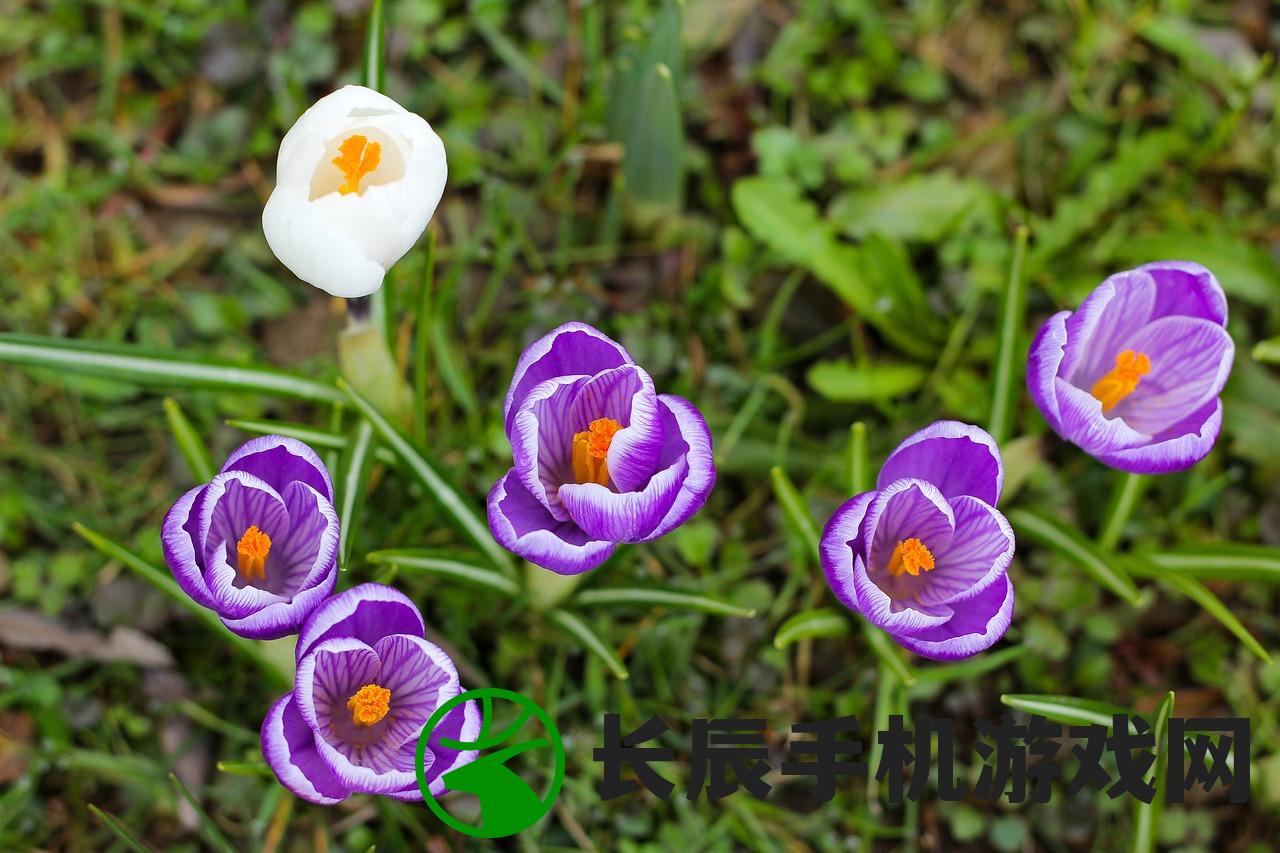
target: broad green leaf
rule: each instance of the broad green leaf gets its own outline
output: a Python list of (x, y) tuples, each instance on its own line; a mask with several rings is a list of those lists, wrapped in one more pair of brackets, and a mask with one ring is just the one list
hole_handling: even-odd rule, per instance
[(892, 398), (908, 394), (919, 388), (927, 376), (927, 371), (918, 365), (910, 364), (864, 364), (856, 365), (847, 360), (815, 362), (807, 371), (807, 380), (811, 387), (827, 399), (842, 402), (859, 402)]
[(1272, 364), (1280, 364), (1280, 335), (1261, 342), (1255, 346), (1252, 355), (1256, 361)]
[(521, 594), (521, 588), (516, 581), (489, 568), (477, 565), (451, 552), (428, 549), (405, 548), (375, 551), (366, 555), (367, 562), (376, 565), (391, 565), (446, 577), (489, 589), (502, 595), (513, 598)]
[(1145, 600), (1133, 582), (1112, 558), (1104, 554), (1092, 543), (1082, 537), (1079, 532), (1059, 521), (1029, 510), (1019, 508), (1008, 512), (1008, 519), (1018, 535), (1053, 549), (1086, 571), (1094, 580), (1131, 605), (1138, 606)]
[(330, 385), (269, 368), (234, 364), (205, 358), (193, 359), (180, 354), (155, 352), (137, 347), (7, 333), (0, 333), (0, 362), (42, 367), (124, 381), (150, 387), (202, 388), (278, 395), (331, 403), (345, 403), (342, 393)]
[(1174, 573), (1185, 574), (1201, 580), (1226, 580), (1280, 583), (1280, 548), (1248, 544), (1222, 543), (1213, 545), (1199, 545), (1183, 546), (1173, 550), (1142, 552), (1138, 556), (1162, 570), (1162, 574)]
[(87, 808), (127, 847), (137, 853), (151, 853), (150, 849), (124, 824), (112, 814), (90, 803)]
[(511, 560), (506, 551), (497, 544), (489, 530), (487, 524), (472, 507), (441, 475), (439, 465), (430, 459), (425, 449), (415, 443), (357, 392), (340, 379), (339, 385), (362, 415), (370, 422), (382, 440), (401, 460), (411, 473), (438, 503), (446, 515), (465, 536), (471, 540), (496, 568), (511, 570)]
[(254, 661), (277, 687), (288, 687), (293, 682), (293, 672), (285, 673), (265, 655), (260, 644), (231, 633), (216, 615), (196, 602), (182, 590), (169, 572), (156, 568), (129, 550), (77, 522), (72, 529), (97, 550), (131, 569), (190, 612), (198, 619), (210, 627), (222, 640)]
[(1000, 668), (1022, 657), (1030, 650), (1025, 646), (1019, 645), (977, 655), (961, 662), (915, 667), (913, 671), (918, 682), (944, 683), (954, 681), (969, 681)]
[(171, 397), (166, 397), (163, 404), (171, 433), (195, 482), (204, 483), (212, 479), (217, 470), (202, 439), (177, 402)]
[(998, 205), (992, 192), (980, 181), (958, 177), (948, 171), (911, 176), (900, 182), (879, 184), (870, 188), (853, 190), (839, 195), (828, 210), (828, 216), (837, 228), (849, 236), (861, 238), (877, 232), (896, 239), (935, 243), (965, 220), (976, 216), (993, 223), (998, 219)]
[(1151, 728), (1154, 738), (1156, 758), (1151, 770), (1145, 777), (1145, 781), (1156, 789), (1151, 803), (1136, 801), (1134, 822), (1133, 853), (1155, 853), (1161, 814), (1166, 794), (1166, 771), (1168, 759), (1168, 723), (1174, 709), (1175, 695), (1171, 690), (1161, 701), (1155, 711)]
[(629, 679), (629, 671), (616, 653), (581, 617), (567, 610), (558, 609), (550, 612), (548, 616), (549, 620), (575, 637), (590, 651), (601, 659), (618, 679)]
[(781, 507), (788, 526), (803, 542), (809, 555), (816, 561), (818, 560), (820, 532), (802, 496), (782, 469), (776, 466), (771, 469), (770, 475), (775, 495)]
[(1110, 729), (1114, 714), (1122, 714), (1130, 717), (1129, 725), (1130, 731), (1136, 732), (1131, 711), (1113, 704), (1073, 697), (1041, 694), (1005, 694), (1000, 697), (1002, 703), (1008, 707), (1045, 718), (1066, 725), (1100, 725)]
[(850, 626), (848, 617), (834, 610), (828, 609), (813, 609), (799, 612), (787, 619), (780, 627), (773, 641), (775, 648), (781, 649), (803, 639), (846, 636), (850, 634)]
[(169, 778), (172, 784), (197, 814), (199, 821), (199, 833), (207, 845), (221, 853), (236, 853), (236, 848), (225, 836), (194, 795), (175, 773), (170, 773)]
[(757, 614), (754, 609), (740, 607), (729, 602), (705, 596), (654, 588), (609, 588), (585, 590), (572, 597), (572, 603), (576, 606), (618, 607), (633, 606), (647, 607), (659, 606), (698, 611), (726, 616), (748, 618)]
[(1024, 266), (1029, 231), (1024, 226), (1017, 229), (1011, 266), (1000, 308), (999, 327), (995, 360), (992, 371), (993, 379), (992, 403), (988, 428), (997, 445), (1002, 445), (1010, 438), (1018, 394), (1023, 384), (1022, 373), (1015, 368), (1025, 363), (1026, 351), (1021, 340), (1021, 333), (1026, 324), (1026, 308), (1027, 286)]

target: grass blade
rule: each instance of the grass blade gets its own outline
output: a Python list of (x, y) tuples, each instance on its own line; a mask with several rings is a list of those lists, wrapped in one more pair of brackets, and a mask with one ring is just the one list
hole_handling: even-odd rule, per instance
[(948, 664), (941, 664), (925, 667), (916, 667), (914, 671), (917, 681), (923, 683), (944, 683), (955, 681), (975, 679), (983, 675), (998, 669), (1020, 658), (1029, 651), (1026, 646), (1018, 645), (985, 654), (975, 656), (964, 661)]
[(1021, 386), (1021, 372), (1015, 369), (1019, 361), (1026, 354), (1019, 341), (1025, 322), (1027, 286), (1024, 271), (1029, 230), (1025, 226), (1019, 226), (1015, 234), (1013, 257), (1000, 313), (996, 358), (993, 377), (993, 396), (988, 430), (998, 445), (1006, 442), (1010, 436), (1018, 391)]
[(409, 438), (370, 403), (344, 381), (339, 380), (339, 385), (360, 412), (371, 424), (382, 440), (400, 459), (436, 500), (449, 518), (462, 533), (476, 545), (492, 565), (500, 569), (512, 570), (512, 562), (506, 551), (496, 543), (486, 523), (464, 498), (440, 475), (438, 466), (428, 459), (426, 452)]
[(803, 498), (783, 469), (776, 466), (771, 469), (770, 475), (776, 498), (781, 506), (788, 526), (804, 542), (807, 552), (817, 562), (819, 550), (820, 532)]
[(128, 382), (150, 387), (198, 388), (263, 393), (331, 403), (344, 403), (343, 395), (331, 385), (270, 368), (239, 365), (204, 358), (193, 360), (181, 355), (154, 352), (134, 347), (0, 332), (0, 362), (48, 368)]
[(773, 641), (775, 648), (782, 649), (798, 641), (811, 638), (848, 636), (850, 631), (849, 619), (844, 615), (832, 609), (814, 609), (799, 612), (786, 620), (780, 627)]
[[(1038, 715), (1065, 725), (1101, 725), (1110, 729), (1114, 714), (1132, 715), (1128, 709), (1107, 703), (1073, 697), (1041, 694), (1004, 694), (1000, 697), (1002, 703), (1008, 707), (1028, 713)], [(1135, 730), (1131, 721), (1130, 730)]]
[(1151, 803), (1136, 802), (1135, 809), (1132, 853), (1154, 853), (1157, 844), (1158, 830), (1165, 793), (1168, 756), (1167, 732), (1169, 719), (1172, 715), (1175, 699), (1175, 693), (1171, 691), (1161, 701), (1155, 711), (1152, 727), (1155, 741), (1156, 759), (1151, 771), (1146, 777), (1146, 782), (1154, 786), (1155, 793)]
[(123, 823), (118, 818), (93, 804), (89, 804), (88, 808), (119, 840), (136, 853), (151, 853), (150, 849)]
[(1080, 534), (1059, 521), (1025, 509), (1013, 509), (1007, 515), (1017, 534), (1055, 550), (1083, 569), (1101, 585), (1133, 606), (1139, 606), (1143, 601), (1143, 596), (1128, 575)]
[(754, 609), (740, 607), (729, 602), (707, 596), (650, 588), (613, 588), (588, 590), (578, 593), (573, 599), (574, 605), (610, 607), (637, 606), (641, 607), (662, 606), (703, 612), (725, 616), (748, 618), (757, 615)]
[(488, 589), (511, 598), (519, 596), (522, 590), (517, 582), (502, 574), (466, 561), (449, 552), (437, 551), (429, 549), (389, 549), (372, 552), (365, 556), (368, 563), (378, 565), (390, 565), (419, 571), (458, 580)]
[(217, 471), (202, 439), (175, 399), (171, 397), (166, 397), (163, 404), (170, 429), (179, 450), (195, 482), (203, 483), (212, 479)]
[(361, 420), (355, 428), (346, 449), (341, 456), (334, 483), (338, 502), (336, 508), (340, 521), (340, 564), (343, 569), (348, 568), (355, 538), (354, 531), (358, 523), (368, 489), (369, 475), (373, 457), (373, 428), (367, 420)]
[(860, 494), (872, 488), (873, 481), (870, 474), (867, 444), (867, 430), (864, 422), (859, 421), (852, 424), (850, 431), (850, 487), (852, 495)]
[(169, 779), (179, 793), (194, 809), (199, 819), (199, 834), (210, 847), (223, 853), (236, 853), (236, 849), (224, 835), (193, 794), (176, 774), (170, 772)]
[(566, 610), (556, 609), (549, 614), (550, 621), (574, 636), (590, 651), (599, 657), (618, 679), (629, 679), (629, 672), (619, 657), (588, 624), (577, 615)]
[(1169, 551), (1141, 553), (1140, 557), (1167, 573), (1185, 574), (1203, 580), (1226, 580), (1280, 583), (1280, 548), (1255, 545), (1225, 543), (1209, 546), (1188, 546)]
[(153, 566), (129, 550), (79, 523), (74, 523), (72, 529), (98, 551), (124, 564), (189, 611), (206, 624), (224, 640), (251, 659), (269, 676), (277, 687), (288, 687), (292, 684), (293, 674), (284, 672), (267, 658), (259, 644), (230, 632), (214, 613), (200, 605), (184, 593), (169, 573)]
[(1161, 583), (1197, 604), (1226, 628), (1251, 652), (1265, 663), (1270, 663), (1271, 656), (1231, 610), (1210, 590), (1199, 580), (1188, 574), (1162, 572), (1158, 568), (1140, 565), (1140, 560), (1136, 559), (1129, 562), (1134, 574), (1144, 575), (1158, 579)]

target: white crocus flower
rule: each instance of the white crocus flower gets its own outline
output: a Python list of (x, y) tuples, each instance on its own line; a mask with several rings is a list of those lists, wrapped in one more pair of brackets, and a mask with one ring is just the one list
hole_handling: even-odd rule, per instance
[(386, 271), (416, 243), (435, 210), (445, 186), (447, 167), (443, 143), (423, 118), (404, 109), (392, 99), (365, 87), (351, 85), (320, 99), (299, 118), (282, 140), (277, 160), (277, 184), (263, 211), (263, 231), (274, 254), (299, 278), (336, 296), (351, 298), (370, 294), (379, 289)]

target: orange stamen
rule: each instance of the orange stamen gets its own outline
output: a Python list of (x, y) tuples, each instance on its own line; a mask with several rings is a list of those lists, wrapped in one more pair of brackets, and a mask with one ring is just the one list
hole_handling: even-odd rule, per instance
[(342, 141), (340, 148), (340, 155), (331, 161), (343, 174), (346, 182), (338, 189), (341, 194), (360, 193), (360, 180), (376, 170), (380, 162), (381, 145), (377, 142), (370, 142), (365, 135), (355, 134)]
[(572, 468), (575, 479), (578, 483), (595, 483), (605, 486), (609, 485), (609, 476), (607, 464), (607, 454), (614, 436), (623, 426), (617, 421), (610, 418), (601, 418), (591, 421), (587, 430), (576, 433), (573, 438), (572, 451)]
[(1142, 377), (1151, 371), (1151, 362), (1146, 354), (1127, 349), (1117, 355), (1115, 367), (1094, 384), (1091, 394), (1102, 403), (1102, 411), (1107, 413), (1133, 392), (1138, 386)]
[(929, 571), (935, 569), (935, 561), (931, 552), (920, 539), (912, 537), (898, 543), (891, 556), (888, 566), (888, 570), (891, 576), (896, 577), (905, 572), (913, 577), (918, 576), (921, 571)]
[(375, 724), (383, 719), (387, 715), (390, 705), (391, 693), (389, 689), (371, 683), (363, 686), (348, 699), (347, 706), (352, 715), (353, 722), (358, 726), (367, 727)]
[(248, 528), (236, 545), (238, 573), (248, 581), (266, 581), (265, 565), (271, 546), (271, 538), (254, 524)]

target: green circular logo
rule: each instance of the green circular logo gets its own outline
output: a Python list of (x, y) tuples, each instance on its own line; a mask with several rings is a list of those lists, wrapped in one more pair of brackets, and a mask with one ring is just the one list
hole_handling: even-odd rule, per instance
[[(498, 838), (513, 835), (533, 825), (550, 811), (562, 786), (565, 768), (565, 752), (559, 731), (548, 714), (530, 699), (512, 691), (498, 688), (481, 688), (460, 694), (438, 707), (423, 728), (417, 743), (415, 773), (424, 800), (436, 816), (456, 831), (478, 838)], [(473, 699), (481, 705), (481, 728), (474, 742), (462, 742), (442, 735), (438, 744), (447, 749), (479, 752), (475, 760), (446, 772), (441, 778), (446, 789), (474, 794), (480, 804), (480, 826), (473, 826), (450, 814), (431, 792), (425, 774), (425, 755), (431, 735), (450, 711)], [(507, 764), (514, 756), (535, 752), (545, 754), (544, 766), (553, 781), (541, 797)], [(512, 721), (498, 725), (497, 718), (509, 714), (513, 715)], [(526, 727), (542, 729), (538, 734), (521, 733)], [(514, 706), (510, 712), (499, 711), (504, 706)]]

